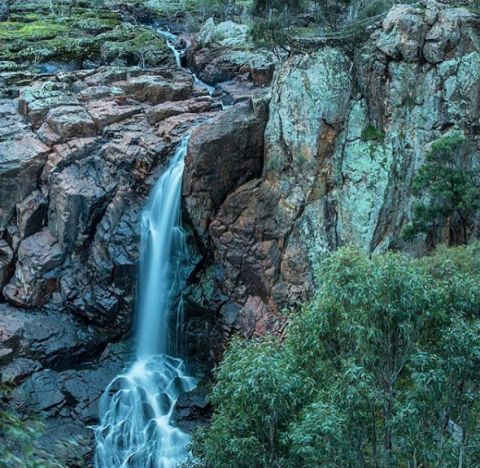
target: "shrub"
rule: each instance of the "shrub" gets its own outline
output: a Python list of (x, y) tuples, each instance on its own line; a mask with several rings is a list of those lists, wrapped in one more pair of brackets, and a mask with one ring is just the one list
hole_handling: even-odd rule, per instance
[(406, 228), (403, 235), (408, 241), (421, 233), (427, 234), (434, 245), (435, 241), (435, 233), (438, 228), (448, 225), (449, 234), (448, 238), (450, 244), (467, 243), (469, 235), (468, 231), (476, 214), (480, 208), (480, 184), (473, 170), (468, 168), (470, 145), (463, 135), (455, 134), (434, 141), (426, 157), (426, 163), (422, 166), (414, 177), (412, 185), (412, 193), (422, 200), (415, 206), (412, 221)]

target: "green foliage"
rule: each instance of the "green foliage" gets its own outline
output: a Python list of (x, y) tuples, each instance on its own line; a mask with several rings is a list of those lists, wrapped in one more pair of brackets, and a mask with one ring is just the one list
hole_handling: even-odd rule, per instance
[(474, 216), (480, 208), (480, 184), (473, 171), (466, 168), (469, 148), (468, 141), (461, 135), (456, 134), (434, 141), (426, 157), (426, 162), (419, 170), (413, 179), (412, 192), (416, 197), (422, 197), (422, 201), (415, 207), (412, 222), (405, 228), (404, 237), (409, 241), (420, 233), (428, 234), (433, 244), (435, 231), (440, 227), (448, 225), (449, 229), (449, 244), (468, 243), (468, 230)]
[(339, 25), (339, 21), (344, 13), (345, 14), (348, 7), (352, 2), (351, 0), (314, 0), (315, 9), (318, 17), (320, 21), (326, 23), (331, 29), (336, 30)]
[(295, 15), (301, 12), (305, 7), (303, 0), (255, 0), (253, 8), (253, 20), (251, 30), (251, 36), (253, 41), (257, 46), (270, 49), (280, 57), (280, 51), (288, 51), (290, 48), (289, 39), (289, 35)]
[(165, 49), (165, 42), (163, 38), (149, 29), (130, 26), (121, 26), (100, 36), (103, 42), (102, 47), (103, 56), (107, 61), (124, 60), (131, 63), (133, 56), (138, 61), (138, 65), (144, 68), (147, 63), (156, 63), (160, 53), (160, 59), (163, 50)]
[(369, 125), (363, 129), (361, 136), (362, 141), (377, 141), (381, 142), (384, 141), (385, 137), (385, 133), (382, 131), (371, 125)]
[(0, 408), (0, 466), (7, 468), (61, 468), (64, 466), (50, 454), (40, 447), (38, 441), (43, 429), (41, 422), (30, 419), (24, 419), (10, 411), (6, 411)]
[[(212, 401), (215, 406), (222, 409), (215, 418), (209, 431), (200, 435), (196, 446), (197, 454), (203, 459), (208, 459), (209, 466), (216, 467), (233, 466), (240, 467), (261, 466), (270, 467), (281, 466), (281, 436), (288, 424), (291, 413), (297, 410), (302, 397), (308, 390), (291, 366), (291, 361), (285, 358), (285, 354), (278, 342), (274, 340), (253, 341), (249, 343), (238, 340), (234, 340), (217, 375), (217, 383), (212, 394)], [(231, 404), (223, 405), (227, 400)]]
[(418, 260), (409, 260), (393, 253), (368, 257), (350, 249), (340, 250), (324, 261), (318, 271), (319, 288), (313, 298), (291, 322), (283, 342), (268, 338), (247, 343), (235, 340), (217, 372), (217, 380), (212, 395), (215, 411), (211, 426), (196, 434), (192, 447), (197, 465), (210, 467), (249, 466), (267, 467), (422, 466), (477, 466), (480, 462), (480, 402), (477, 397), (480, 387), (480, 244), (439, 250), (435, 255)]
[(289, 27), (289, 23), (288, 12), (280, 13), (272, 12), (268, 16), (256, 18), (253, 23), (250, 32), (252, 40), (256, 46), (269, 49), (276, 53), (280, 50), (287, 50), (289, 41), (288, 33)]

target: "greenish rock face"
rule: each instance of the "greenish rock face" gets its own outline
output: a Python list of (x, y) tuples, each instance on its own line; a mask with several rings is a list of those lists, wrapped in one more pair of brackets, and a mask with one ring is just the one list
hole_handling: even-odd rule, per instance
[(342, 233), (342, 243), (358, 245), (368, 251), (372, 242), (377, 219), (381, 210), (388, 185), (390, 168), (392, 163), (392, 148), (390, 142), (364, 141), (358, 137), (359, 125), (368, 121), (364, 101), (353, 105), (344, 135), (345, 141), (342, 147), (340, 171), (342, 176), (342, 183), (338, 198), (338, 217), (337, 230)]
[(216, 44), (226, 48), (238, 48), (245, 49), (249, 44), (248, 36), (249, 30), (248, 26), (230, 21), (226, 21), (216, 24), (213, 18), (209, 18), (204, 24), (197, 35), (197, 41), (202, 45), (206, 46)]
[(472, 104), (480, 99), (480, 91), (479, 87), (480, 73), (480, 52), (473, 52), (454, 61), (451, 65), (454, 71), (445, 81), (445, 99), (447, 103), (449, 115), (453, 119), (460, 121), (470, 118), (478, 117), (478, 112)]
[[(409, 243), (403, 240), (402, 231), (411, 218), (416, 199), (411, 192), (412, 177), (423, 164), (430, 142), (453, 132), (472, 134), (480, 124), (480, 65), (478, 31), (470, 24), (466, 10), (443, 9), (433, 4), (424, 11), (401, 6), (393, 10), (384, 24), (357, 53), (352, 67), (339, 51), (326, 49), (309, 57), (297, 58), (286, 64), (274, 81), (270, 118), (266, 134), (266, 177), (280, 194), (280, 206), (295, 219), (293, 229), (287, 239), (280, 266), (280, 285), (273, 290), (289, 291), (281, 298), (295, 296), (302, 284), (312, 284), (312, 266), (326, 253), (343, 245), (354, 245), (369, 253), (394, 248), (413, 254), (424, 253), (427, 247), (425, 237)], [(467, 164), (473, 168), (480, 167), (480, 148), (474, 140)], [(430, 63), (420, 60), (422, 47), (426, 50)], [(355, 93), (350, 93), (350, 81), (355, 79)], [(445, 235), (440, 227), (438, 236)]]
[(349, 62), (343, 53), (336, 49), (326, 48), (310, 56), (303, 56), (292, 59), (276, 77), (273, 88), (270, 116), (266, 131), (267, 152), (266, 165), (272, 171), (277, 171), (289, 164), (294, 172), (306, 172), (317, 164), (318, 144), (325, 126), (338, 124), (342, 119), (350, 97), (351, 79), (349, 72)]

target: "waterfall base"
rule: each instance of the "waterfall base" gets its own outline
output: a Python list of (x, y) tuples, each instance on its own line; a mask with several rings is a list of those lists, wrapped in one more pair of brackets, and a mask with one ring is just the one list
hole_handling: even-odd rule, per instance
[(166, 355), (158, 355), (138, 360), (127, 373), (120, 375), (110, 383), (103, 395), (100, 404), (101, 422), (95, 429), (95, 435), (97, 447), (95, 462), (96, 467), (168, 468), (175, 467), (186, 459), (186, 447), (190, 440), (189, 435), (174, 427), (169, 422), (178, 396), (195, 388), (196, 379), (186, 376), (183, 361)]

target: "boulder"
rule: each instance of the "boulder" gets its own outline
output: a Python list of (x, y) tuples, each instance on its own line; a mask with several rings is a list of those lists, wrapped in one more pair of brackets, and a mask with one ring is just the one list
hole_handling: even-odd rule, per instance
[(419, 59), (421, 50), (424, 42), (428, 26), (425, 22), (423, 16), (423, 10), (414, 6), (404, 5), (400, 5), (390, 11), (383, 22), (383, 30), (379, 35), (376, 41), (376, 45), (382, 52), (396, 60), (404, 60), (407, 62), (413, 62)]
[(38, 189), (30, 194), (27, 198), (20, 203), (16, 205), (17, 219), (17, 225), (21, 239), (23, 239), (34, 234), (35, 233), (40, 230), (44, 223), (47, 211), (47, 199)]
[(24, 116), (32, 125), (36, 130), (42, 124), (50, 110), (57, 107), (66, 106), (74, 106), (78, 104), (78, 100), (73, 93), (69, 93), (53, 82), (37, 84), (23, 89), (20, 93), (18, 101), (18, 107), (20, 114)]
[(198, 234), (203, 238), (206, 234), (211, 218), (229, 193), (252, 178), (260, 177), (263, 165), (263, 136), (267, 117), (266, 106), (264, 102), (254, 109), (251, 103), (246, 103), (229, 109), (215, 118), (208, 121), (194, 130), (189, 142), (188, 152), (186, 157), (183, 190), (187, 212)]
[(192, 433), (199, 427), (208, 423), (213, 413), (213, 408), (211, 404), (208, 400), (208, 391), (205, 387), (197, 386), (194, 390), (181, 394), (176, 402), (171, 419), (171, 422), (185, 432)]
[(64, 255), (58, 242), (52, 235), (48, 229), (44, 228), (39, 232), (23, 240), (20, 245), (18, 251), (18, 261), (16, 265), (14, 278), (5, 287), (3, 291), (4, 295), (9, 302), (17, 306), (30, 307), (35, 307), (43, 304), (48, 301), (49, 297), (58, 287), (58, 275), (52, 271), (63, 263)]
[(14, 213), (15, 205), (23, 200), (37, 188), (39, 177), (50, 150), (49, 148), (31, 134), (26, 134), (19, 139), (0, 141), (0, 231), (2, 231)]
[(196, 37), (196, 39), (200, 45), (205, 46), (215, 43), (225, 48), (232, 47), (243, 47), (248, 41), (248, 36), (249, 30), (248, 25), (236, 23), (232, 21), (225, 21), (216, 25), (213, 18), (209, 18), (202, 26)]
[(0, 288), (3, 288), (10, 278), (13, 273), (14, 269), (14, 254), (12, 249), (6, 240), (0, 239)]
[(75, 105), (70, 105), (66, 106), (60, 106), (49, 109), (44, 125), (48, 125), (53, 132), (59, 136), (60, 141), (65, 141), (74, 137), (90, 137), (95, 135), (97, 131), (97, 128), (94, 120), (84, 107)]
[(195, 113), (208, 112), (213, 109), (218, 110), (220, 105), (218, 104), (214, 104), (210, 96), (206, 96), (184, 101), (175, 101), (177, 102), (168, 101), (157, 105), (151, 108), (147, 113), (147, 119), (150, 124), (153, 125), (170, 117), (186, 113)]
[(67, 253), (71, 252), (75, 247), (80, 245), (93, 234), (91, 229), (102, 217), (105, 210), (113, 195), (116, 185), (116, 181), (111, 175), (105, 162), (97, 158), (77, 162), (50, 176), (50, 198), (48, 220), (49, 229), (58, 240), (63, 250)]
[[(144, 111), (141, 106), (129, 105), (125, 105), (116, 101), (106, 100), (97, 100), (88, 104), (87, 108), (89, 114), (98, 128), (103, 128), (114, 123), (120, 122), (140, 113)], [(79, 134), (78, 136), (83, 136)]]
[(205, 23), (193, 39), (186, 52), (186, 62), (191, 69), (201, 80), (210, 85), (215, 85), (222, 82), (230, 80), (239, 74), (246, 75), (257, 84), (270, 84), (273, 74), (274, 67), (278, 60), (272, 52), (254, 46), (248, 38), (249, 30), (248, 26), (230, 21), (226, 21), (216, 25), (211, 17)]
[(144, 75), (132, 78), (124, 82), (118, 82), (117, 86), (121, 88), (126, 94), (142, 102), (147, 101), (153, 104), (158, 104), (167, 101), (178, 101), (187, 99), (191, 96), (193, 88), (193, 84), (191, 76), (187, 73), (183, 74), (179, 73), (174, 82), (161, 76), (149, 75)]
[(34, 373), (41, 370), (42, 367), (40, 363), (31, 359), (25, 358), (17, 358), (10, 362), (0, 368), (0, 382), (10, 386), (17, 386), (27, 378)]
[[(13, 350), (15, 359), (13, 362), (15, 367), (23, 368), (22, 372), (27, 373), (24, 369), (33, 368), (37, 369), (38, 365), (58, 370), (62, 370), (79, 362), (90, 359), (99, 355), (105, 347), (108, 336), (78, 322), (68, 315), (57, 312), (42, 312), (38, 310), (26, 311), (15, 308), (7, 304), (0, 304), (0, 350), (4, 351), (8, 349)], [(0, 367), (0, 375), (6, 371), (13, 372), (12, 367)], [(24, 360), (16, 362), (20, 357)], [(21, 371), (14, 370), (16, 374)]]

